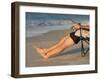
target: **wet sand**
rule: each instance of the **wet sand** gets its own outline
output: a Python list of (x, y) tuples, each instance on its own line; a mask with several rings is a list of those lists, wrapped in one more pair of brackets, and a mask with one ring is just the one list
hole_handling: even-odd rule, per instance
[[(47, 48), (58, 42), (61, 38), (71, 32), (70, 30), (55, 30), (57, 31), (53, 31), (46, 33), (45, 33), (41, 35), (30, 38), (26, 38), (26, 67), (34, 67), (39, 66), (37, 67), (42, 66), (51, 66), (66, 65), (76, 65), (89, 64), (89, 53), (84, 57), (81, 56), (81, 50), (80, 45), (81, 47), (80, 42), (78, 44), (66, 49), (62, 52), (56, 56), (54, 57), (52, 57), (47, 60), (43, 59), (43, 57), (38, 53), (36, 51), (32, 46), (33, 45), (35, 45), (39, 47), (46, 48)], [(87, 48), (87, 45), (86, 46)]]

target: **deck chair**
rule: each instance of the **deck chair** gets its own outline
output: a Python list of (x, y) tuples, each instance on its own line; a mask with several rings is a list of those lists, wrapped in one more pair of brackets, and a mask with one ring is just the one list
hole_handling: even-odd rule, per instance
[[(90, 38), (89, 37), (85, 37), (85, 39), (82, 35), (82, 28), (80, 28), (80, 35), (81, 47), (81, 56), (84, 57), (89, 51), (89, 46), (86, 50), (84, 47), (84, 43), (82, 42), (87, 42), (85, 43), (89, 45), (89, 43)], [(68, 19), (73, 23), (78, 23), (76, 22), (71, 19)], [(75, 29), (72, 25), (71, 30), (72, 28), (74, 32), (75, 30)], [(89, 29), (88, 28), (88, 30), (89, 30)]]
[[(88, 48), (85, 49), (84, 46), (84, 42), (89, 45), (89, 40), (91, 39), (89, 37), (85, 37), (85, 39), (82, 35), (82, 29), (80, 29), (80, 35), (81, 47), (81, 56), (83, 57), (89, 52), (89, 46), (88, 47)], [(88, 30), (89, 30), (89, 29), (88, 28)]]

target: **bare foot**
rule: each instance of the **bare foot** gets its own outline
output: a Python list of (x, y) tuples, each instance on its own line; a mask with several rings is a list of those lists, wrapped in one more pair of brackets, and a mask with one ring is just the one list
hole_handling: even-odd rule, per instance
[(46, 49), (35, 47), (37, 46), (33, 46), (36, 50), (39, 54), (40, 52), (40, 54), (43, 58), (47, 59), (49, 57), (46, 57), (45, 52), (46, 54)]

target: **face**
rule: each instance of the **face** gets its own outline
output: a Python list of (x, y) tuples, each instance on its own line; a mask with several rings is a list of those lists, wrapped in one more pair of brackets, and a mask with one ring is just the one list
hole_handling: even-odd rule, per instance
[(73, 26), (75, 29), (79, 29), (81, 27), (80, 24), (76, 23), (74, 24), (73, 25)]

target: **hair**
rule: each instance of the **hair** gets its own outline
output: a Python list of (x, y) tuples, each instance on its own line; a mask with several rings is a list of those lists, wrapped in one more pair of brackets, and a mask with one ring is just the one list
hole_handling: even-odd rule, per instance
[(78, 23), (76, 24), (80, 25), (82, 24)]

